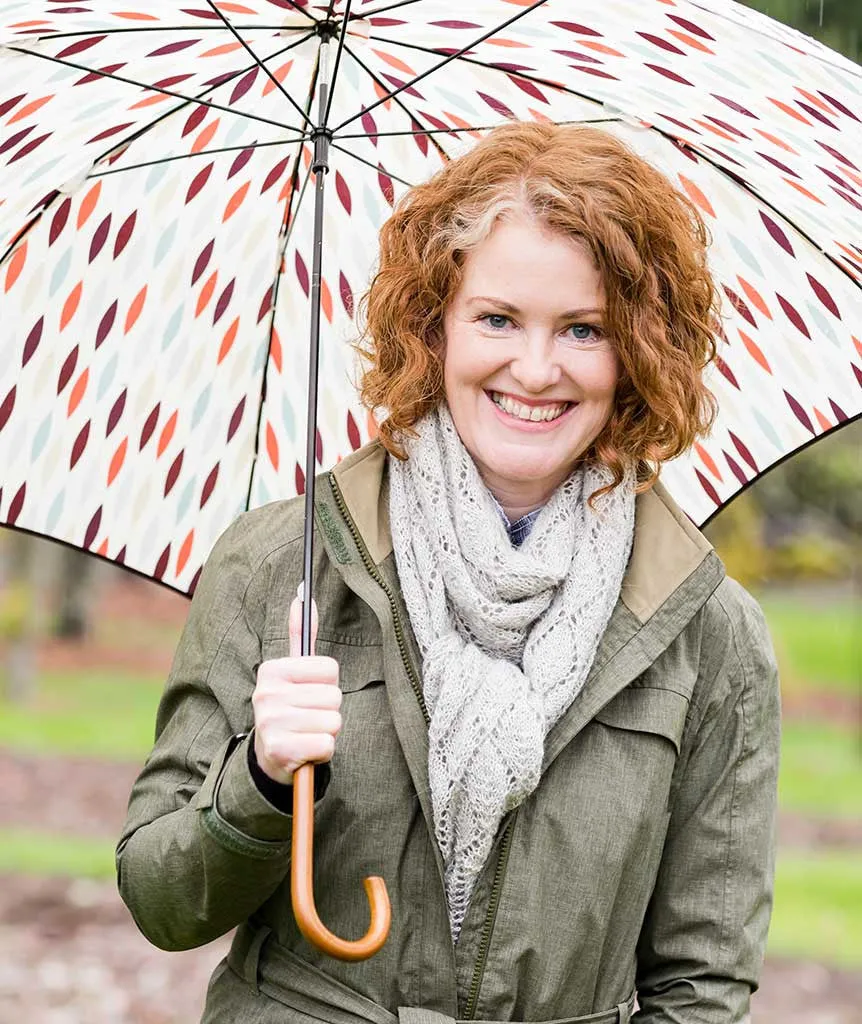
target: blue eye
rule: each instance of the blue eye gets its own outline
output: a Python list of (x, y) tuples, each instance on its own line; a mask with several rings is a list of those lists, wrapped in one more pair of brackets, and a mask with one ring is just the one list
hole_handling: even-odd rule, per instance
[(499, 314), (487, 314), (481, 318), (490, 328), (497, 330), (502, 330), (510, 325), (510, 320), (507, 316)]
[(570, 325), (571, 336), (574, 340), (581, 341), (588, 341), (597, 340), (601, 335), (600, 329), (591, 324), (581, 323)]

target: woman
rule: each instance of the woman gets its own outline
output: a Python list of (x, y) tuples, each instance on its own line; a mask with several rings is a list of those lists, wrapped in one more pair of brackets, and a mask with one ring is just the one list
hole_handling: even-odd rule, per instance
[[(379, 439), (345, 460), (319, 483), (315, 582), (320, 624), (315, 657), (295, 658), (302, 534), (302, 503), (277, 503), (242, 516), (219, 541), (202, 576), (159, 712), (156, 745), (134, 789), (117, 859), (121, 891), (144, 934), (166, 949), (193, 947), (241, 926), (210, 986), (204, 1021), (428, 1022), (442, 1019), (741, 1022), (757, 982), (769, 916), (779, 714), (775, 664), (761, 612), (657, 482), (659, 463), (684, 451), (709, 424), (714, 410), (700, 372), (713, 353), (714, 294), (698, 215), (662, 176), (610, 136), (590, 128), (514, 123), (498, 130), (406, 197), (382, 231), (379, 269), (367, 297), (365, 403), (385, 413)], [(368, 926), (360, 879), (380, 873), (391, 895), (394, 923), (383, 951), (362, 964), (332, 961), (305, 943), (292, 918), (289, 889), (291, 773), (316, 760), (315, 889), (320, 917), (339, 935), (358, 938)]]

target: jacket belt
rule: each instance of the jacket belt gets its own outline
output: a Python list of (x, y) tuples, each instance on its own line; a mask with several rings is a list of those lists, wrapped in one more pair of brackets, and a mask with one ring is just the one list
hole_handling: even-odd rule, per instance
[[(308, 963), (274, 940), (268, 927), (245, 922), (237, 931), (227, 958), (228, 965), (254, 990), (296, 1010), (332, 1024), (516, 1024), (516, 1022), (477, 1021), (464, 1022), (433, 1010), (415, 1007), (399, 1007), (396, 1015)], [(628, 1001), (604, 1012), (546, 1022), (544, 1024), (629, 1024), (634, 1009), (634, 994)], [(290, 988), (283, 985), (284, 978), (290, 978)]]

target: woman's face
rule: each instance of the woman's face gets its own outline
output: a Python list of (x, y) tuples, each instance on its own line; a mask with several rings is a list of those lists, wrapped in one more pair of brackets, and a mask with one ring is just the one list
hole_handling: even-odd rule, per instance
[(605, 296), (600, 274), (588, 250), (581, 243), (548, 229), (526, 215), (499, 220), (489, 236), (465, 257), (462, 281), (444, 316), (445, 345), (444, 368), (445, 396), (455, 425), (484, 482), (511, 517), (542, 505), (571, 472), (579, 456), (589, 448), (611, 416), (620, 369), (615, 350), (602, 330)]

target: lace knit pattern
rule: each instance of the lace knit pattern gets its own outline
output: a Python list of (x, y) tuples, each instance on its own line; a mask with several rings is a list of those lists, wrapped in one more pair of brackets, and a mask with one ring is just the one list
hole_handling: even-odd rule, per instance
[(447, 408), (443, 405), (417, 425), (419, 437), (407, 443), (408, 460), (390, 459), (390, 513), (394, 548), (403, 596), (423, 658), (423, 689), (431, 717), (429, 729), (429, 772), (436, 838), (443, 856), (451, 931), (457, 940), (476, 880), (488, 856), (501, 819), (535, 790), (540, 778), (545, 736), (581, 691), (618, 596), (632, 545), (634, 522), (634, 481), (629, 478), (589, 509), (587, 497), (611, 479), (604, 466), (581, 467), (553, 494), (521, 547), (513, 547), (492, 496), (460, 440)]

